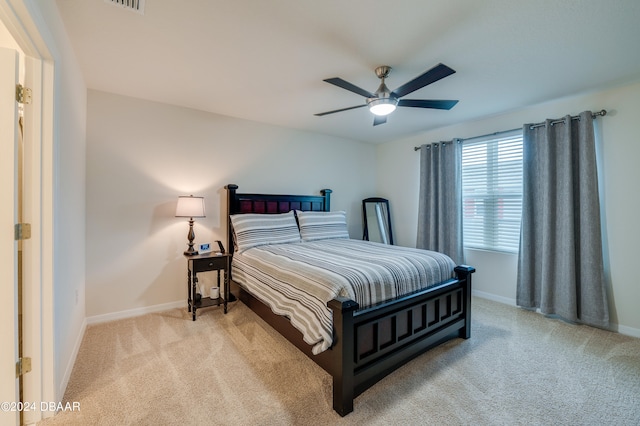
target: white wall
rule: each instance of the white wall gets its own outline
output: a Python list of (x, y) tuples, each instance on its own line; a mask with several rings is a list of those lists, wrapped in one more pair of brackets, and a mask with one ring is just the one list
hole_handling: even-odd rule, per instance
[(186, 305), (186, 261), (181, 253), (186, 249), (187, 219), (174, 217), (177, 196), (191, 194), (205, 197), (207, 218), (195, 219), (196, 244), (218, 239), (226, 242), (226, 183), (239, 184), (239, 192), (268, 192), (302, 194), (314, 194), (325, 188), (333, 189), (331, 210), (347, 210), (351, 236), (362, 237), (360, 201), (375, 193), (375, 147), (368, 144), (298, 131), (90, 90), (88, 96), (87, 201), (87, 268), (86, 273), (87, 315), (91, 321), (110, 318), (176, 302)]
[[(598, 111), (606, 108), (608, 115), (596, 120), (602, 151), (602, 172), (600, 178), (603, 183), (605, 236), (608, 246), (605, 253), (610, 279), (610, 305), (612, 321), (619, 324), (619, 331), (640, 337), (640, 309), (636, 306), (640, 300), (640, 284), (627, 270), (637, 261), (638, 253), (637, 243), (640, 239), (640, 225), (637, 219), (640, 203), (636, 188), (640, 178), (640, 168), (636, 165), (640, 154), (640, 85), (638, 82), (605, 90), (550, 102), (502, 115), (442, 128), (378, 146), (378, 187), (380, 195), (390, 199), (393, 217), (394, 233), (400, 245), (415, 246), (417, 223), (417, 203), (419, 187), (419, 154), (413, 148), (422, 144), (459, 137), (466, 138), (520, 127), (525, 123), (537, 122), (570, 114), (574, 115), (586, 110)], [(478, 268), (474, 280), (474, 289), (485, 296), (510, 303), (515, 303), (517, 256), (467, 250), (466, 262)]]
[(83, 333), (85, 316), (84, 294), (85, 264), (85, 168), (86, 128), (86, 85), (54, 2), (47, 0), (35, 0), (33, 4), (35, 14), (34, 18), (54, 60), (54, 157), (53, 172), (54, 176), (53, 203), (54, 228), (53, 285), (54, 309), (54, 378), (56, 389), (56, 399), (61, 401)]

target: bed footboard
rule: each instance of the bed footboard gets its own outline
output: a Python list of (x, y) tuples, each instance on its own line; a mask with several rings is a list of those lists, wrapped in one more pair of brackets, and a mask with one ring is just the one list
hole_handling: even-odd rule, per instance
[(334, 346), (330, 349), (334, 365), (342, 366), (333, 370), (333, 409), (343, 416), (353, 411), (353, 399), (384, 377), (421, 353), (453, 337), (469, 338), (471, 319), (471, 274), (476, 270), (472, 267), (464, 265), (456, 267), (457, 279), (448, 281), (420, 292), (363, 310), (357, 310), (357, 304), (349, 299), (337, 298), (328, 303), (333, 312), (335, 335)]

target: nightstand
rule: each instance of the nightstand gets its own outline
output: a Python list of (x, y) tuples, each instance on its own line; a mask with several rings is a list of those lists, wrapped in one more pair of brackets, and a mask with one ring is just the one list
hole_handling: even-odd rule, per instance
[[(196, 321), (196, 310), (207, 307), (223, 304), (225, 315), (227, 312), (227, 302), (229, 299), (229, 281), (230, 255), (225, 253), (212, 253), (214, 252), (195, 255), (185, 255), (188, 265), (188, 309), (192, 314), (192, 320)], [(202, 297), (196, 302), (196, 295), (198, 287), (198, 282), (197, 273), (206, 271), (217, 271), (217, 283), (221, 293), (219, 298)], [(223, 286), (220, 286), (220, 275), (222, 271), (224, 274)]]

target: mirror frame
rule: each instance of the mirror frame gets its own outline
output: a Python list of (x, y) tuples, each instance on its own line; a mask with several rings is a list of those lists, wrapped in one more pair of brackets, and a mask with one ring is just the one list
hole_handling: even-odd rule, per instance
[(392, 231), (390, 211), (389, 204), (389, 200), (384, 198), (376, 197), (370, 197), (362, 200), (363, 226), (364, 230), (363, 235), (363, 240), (369, 241), (369, 234), (366, 207), (367, 203), (381, 203), (385, 205), (386, 209), (387, 216), (386, 220), (388, 225), (388, 230), (389, 244), (392, 245), (394, 244), (393, 239), (393, 235)]

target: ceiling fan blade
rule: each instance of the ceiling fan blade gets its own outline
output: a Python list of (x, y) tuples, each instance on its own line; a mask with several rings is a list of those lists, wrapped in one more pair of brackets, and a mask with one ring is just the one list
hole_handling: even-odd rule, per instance
[(374, 97), (375, 95), (365, 90), (346, 81), (340, 78), (331, 78), (323, 80), (324, 81), (334, 85), (365, 97)]
[(398, 106), (406, 107), (427, 108), (436, 109), (449, 110), (458, 103), (458, 100), (425, 100), (403, 99), (398, 100)]
[(375, 126), (386, 123), (387, 120), (387, 116), (374, 116), (374, 119), (373, 126)]
[(437, 81), (454, 73), (456, 71), (441, 63), (412, 80), (399, 87), (391, 93), (397, 97), (402, 97), (423, 87)]
[(361, 104), (363, 105), (354, 106), (340, 109), (326, 112), (313, 114), (316, 116), (322, 116), (335, 113), (349, 110), (359, 108), (366, 106), (366, 104)]

